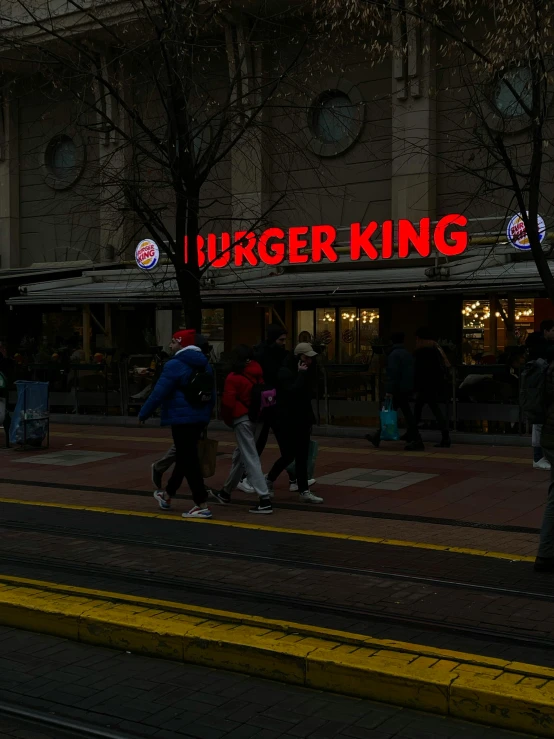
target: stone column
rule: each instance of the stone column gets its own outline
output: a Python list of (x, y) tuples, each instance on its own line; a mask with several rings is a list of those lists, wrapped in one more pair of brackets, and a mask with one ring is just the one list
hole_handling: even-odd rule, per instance
[[(435, 75), (431, 32), (418, 24), (416, 19), (409, 16), (397, 14), (394, 19), (394, 40), (392, 110), (392, 186), (391, 198), (393, 219), (406, 218), (412, 221), (418, 221), (424, 217), (436, 218), (436, 105), (433, 93)], [(411, 6), (414, 0), (407, 0), (407, 6)]]
[(0, 100), (0, 254), (0, 269), (7, 269), (21, 266), (20, 261), (19, 228), (20, 230), (19, 169), (18, 101), (8, 98), (7, 91), (3, 91)]
[[(268, 158), (264, 150), (264, 138), (260, 124), (265, 114), (262, 109), (257, 120), (245, 133), (238, 144), (231, 150), (231, 215), (233, 219), (233, 230), (250, 230), (259, 231), (261, 218), (264, 212), (267, 187)], [(253, 48), (248, 39), (248, 28), (239, 14), (235, 14), (230, 19), (226, 29), (226, 39), (230, 81), (233, 91), (232, 103), (243, 108), (245, 117), (249, 116), (261, 100), (260, 91), (263, 73), (261, 52)]]
[[(110, 122), (123, 129), (128, 124), (116, 100), (102, 85), (96, 84), (97, 104), (103, 113), (97, 113), (97, 122), (100, 132), (98, 138), (98, 180), (100, 191), (99, 218), (99, 257), (101, 261), (118, 261), (124, 258), (127, 216), (123, 207), (121, 187), (123, 173), (127, 163), (130, 147), (115, 129), (110, 127)], [(123, 87), (125, 77), (118, 61), (114, 61), (110, 49), (103, 49), (98, 55), (98, 63), (103, 75), (118, 89), (120, 96), (128, 93)], [(117, 207), (121, 203), (121, 210)]]

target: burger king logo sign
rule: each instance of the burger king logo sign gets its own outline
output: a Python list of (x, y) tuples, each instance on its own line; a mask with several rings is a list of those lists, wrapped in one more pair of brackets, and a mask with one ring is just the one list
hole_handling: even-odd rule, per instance
[[(521, 214), (519, 213), (511, 218), (507, 228), (507, 236), (509, 241), (516, 249), (526, 251), (531, 249), (531, 248), (524, 221)], [(544, 219), (539, 215), (537, 215), (537, 221), (539, 240), (541, 244), (544, 239), (546, 229)]]
[(139, 268), (146, 271), (151, 271), (158, 265), (160, 258), (160, 253), (159, 248), (153, 240), (149, 239), (143, 239), (137, 246), (135, 252), (135, 260)]

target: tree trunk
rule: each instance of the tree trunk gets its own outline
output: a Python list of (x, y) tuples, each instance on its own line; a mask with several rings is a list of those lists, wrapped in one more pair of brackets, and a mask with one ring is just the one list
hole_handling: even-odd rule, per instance
[[(200, 334), (202, 327), (202, 302), (200, 290), (200, 273), (196, 246), (199, 229), (198, 209), (199, 205), (199, 198), (198, 193), (190, 194), (178, 193), (176, 209), (176, 261), (175, 265), (176, 273), (176, 279), (183, 308), (187, 328), (193, 328)], [(188, 258), (186, 264), (184, 258), (184, 251), (185, 235), (188, 242)]]

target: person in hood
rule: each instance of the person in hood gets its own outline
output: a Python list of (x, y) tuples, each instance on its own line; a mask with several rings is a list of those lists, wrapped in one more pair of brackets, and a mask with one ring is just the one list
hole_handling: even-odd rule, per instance
[(259, 497), (259, 503), (249, 510), (253, 514), (272, 514), (273, 510), (268, 485), (262, 470), (259, 456), (256, 447), (255, 433), (256, 427), (250, 416), (250, 411), (254, 386), (265, 384), (261, 365), (253, 359), (254, 354), (252, 348), (241, 344), (234, 351), (232, 370), (225, 381), (221, 404), (221, 415), (224, 422), (234, 430), (237, 446), (233, 454), (231, 470), (221, 491), (211, 491), (211, 495), (223, 504), (230, 504), (232, 491), (238, 485), (243, 469), (246, 471), (250, 485)]
[[(266, 340), (254, 347), (254, 359), (260, 365), (266, 385), (273, 388), (277, 387), (279, 372), (288, 354), (286, 346), (287, 336), (287, 330), (278, 324), (270, 324), (266, 331)], [(270, 430), (275, 431), (275, 417), (276, 409), (268, 409), (263, 422), (257, 429), (256, 444), (258, 455), (261, 457), (267, 443)], [(250, 494), (255, 492), (246, 475), (237, 484), (238, 489)]]
[(318, 504), (323, 503), (323, 499), (311, 492), (310, 486), (314, 481), (308, 480), (308, 461), (312, 427), (315, 421), (312, 405), (312, 400), (316, 377), (316, 367), (315, 360), (317, 353), (309, 343), (299, 343), (291, 356), (287, 358), (279, 370), (277, 378), (276, 409), (273, 430), (282, 456), (275, 463), (267, 475), (268, 489), (272, 492), (274, 483), (283, 470), (295, 462), (297, 479), (294, 483), (294, 490), (298, 491), (301, 503)]
[[(188, 513), (182, 513), (183, 517), (198, 518), (211, 518), (212, 514), (207, 505), (208, 492), (204, 484), (198, 452), (198, 443), (210, 420), (215, 398), (212, 371), (207, 358), (195, 344), (195, 330), (180, 330), (174, 334), (169, 348), (174, 357), (166, 362), (161, 375), (152, 392), (140, 411), (139, 422), (144, 423), (160, 405), (161, 407), (161, 426), (170, 426), (176, 450), (176, 463), (165, 490), (155, 490), (154, 496), (162, 510), (170, 510), (172, 501), (185, 477), (192, 494), (194, 506)], [(212, 388), (211, 392), (202, 393), (202, 397), (192, 399), (192, 384), (205, 373), (209, 376)]]
[[(161, 490), (163, 483), (163, 475), (175, 464), (177, 453), (174, 443), (167, 451), (164, 456), (152, 464), (151, 468), (152, 472), (151, 477), (155, 490)], [(201, 334), (196, 334), (194, 343), (202, 352), (208, 360), (210, 359), (212, 348), (207, 337)], [(162, 355), (168, 356), (164, 351)]]
[[(385, 398), (392, 400), (392, 406), (394, 410), (400, 409), (405, 419), (407, 427), (406, 439), (410, 440), (404, 450), (409, 451), (424, 451), (424, 445), (418, 430), (410, 404), (410, 400), (414, 390), (414, 358), (404, 345), (405, 333), (399, 332), (391, 335), (392, 345), (388, 351), (385, 378)], [(368, 434), (365, 438), (378, 448), (381, 440), (381, 428), (373, 435)]]
[(420, 328), (416, 333), (416, 350), (414, 354), (414, 385), (416, 396), (414, 411), (415, 424), (418, 428), (422, 415), (423, 409), (427, 404), (434, 416), (441, 434), (441, 441), (435, 446), (446, 448), (452, 446), (447, 422), (441, 409), (440, 403), (448, 396), (448, 389), (447, 380), (450, 364), (430, 330), (426, 328)]

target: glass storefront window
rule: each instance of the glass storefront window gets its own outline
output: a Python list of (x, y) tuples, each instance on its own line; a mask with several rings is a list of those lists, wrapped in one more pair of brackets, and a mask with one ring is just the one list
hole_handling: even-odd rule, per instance
[(325, 347), (325, 356), (328, 361), (336, 362), (336, 309), (318, 308), (316, 311), (316, 328), (315, 333), (317, 342)]
[(312, 338), (314, 334), (314, 310), (302, 310), (296, 312), (296, 337), (297, 339), (302, 332), (308, 332)]
[[(202, 334), (208, 337), (210, 343), (215, 342), (224, 341), (224, 318), (225, 312), (223, 308), (206, 308), (202, 310)], [(186, 327), (183, 310), (178, 309), (173, 311), (173, 332)]]
[(339, 361), (342, 363), (349, 363), (354, 361), (354, 357), (357, 349), (356, 345), (357, 333), (357, 308), (339, 308), (340, 317), (339, 330)]
[[(462, 349), (464, 363), (471, 364), (482, 361), (484, 356), (491, 355), (488, 360), (493, 362), (493, 347), (498, 353), (510, 346), (519, 345), (524, 345), (528, 334), (534, 330), (534, 299), (515, 298), (510, 306), (509, 299), (499, 299), (497, 303), (499, 309), (495, 311), (496, 323), (496, 341), (491, 341), (490, 330), (490, 302), (486, 300), (464, 300), (462, 311), (463, 344)], [(513, 330), (509, 328), (510, 318), (513, 319)]]
[(326, 361), (344, 363), (368, 363), (373, 353), (372, 343), (379, 333), (379, 309), (369, 308), (340, 308), (319, 308), (309, 311), (304, 310), (296, 312), (296, 326), (298, 332), (304, 330), (314, 334), (313, 327), (315, 318), (315, 341), (326, 348), (324, 354)]
[(368, 362), (371, 358), (373, 351), (373, 342), (379, 335), (379, 311), (376, 309), (359, 309), (359, 316), (360, 319), (358, 324), (359, 330), (359, 351), (363, 362)]

